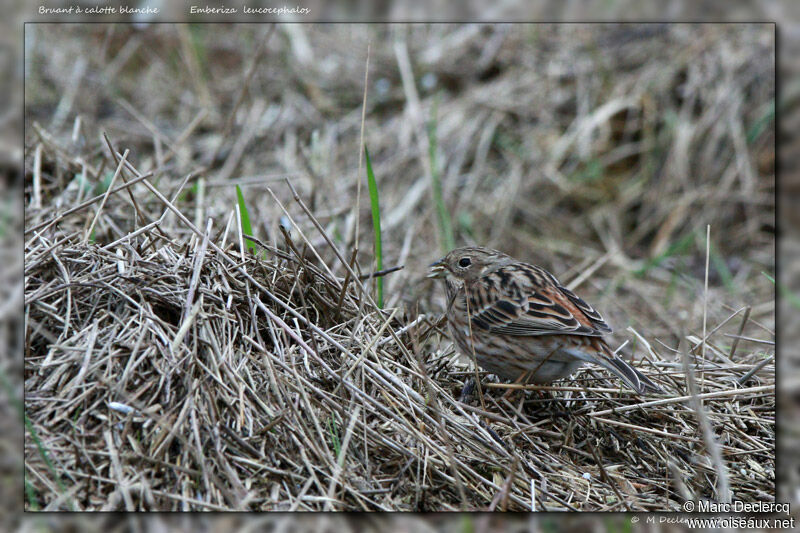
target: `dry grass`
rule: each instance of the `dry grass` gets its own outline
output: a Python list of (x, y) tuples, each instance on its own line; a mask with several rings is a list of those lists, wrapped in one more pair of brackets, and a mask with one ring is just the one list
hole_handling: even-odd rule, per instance
[[(38, 26), (30, 39), (26, 102), (25, 373), (27, 507), (31, 509), (468, 510), (678, 510), (686, 498), (773, 500), (775, 480), (774, 291), (761, 272), (774, 273), (773, 37), (771, 26), (335, 26), (249, 27), (237, 33), (164, 25), (144, 28), (93, 26), (90, 32)], [(485, 243), (547, 267), (599, 308), (618, 332), (615, 338), (668, 393), (639, 399), (597, 368), (585, 368), (570, 380), (504, 400), (505, 384), (483, 380), (484, 402), (457, 400), (472, 367), (458, 360), (440, 322), (442, 291), (424, 278), (425, 266), (441, 253), (429, 183), (439, 171), (457, 243)], [(355, 210), (367, 39), (371, 41), (364, 132), (378, 179), (382, 208), (384, 266), (405, 266), (384, 276), (385, 309), (375, 306), (368, 197)], [(256, 256), (243, 252), (233, 184), (242, 184), (259, 244)], [(430, 158), (426, 127), (435, 113), (436, 159)], [(97, 52), (75, 63), (63, 60), (82, 48)], [(711, 253), (706, 267), (706, 226), (711, 224)]]

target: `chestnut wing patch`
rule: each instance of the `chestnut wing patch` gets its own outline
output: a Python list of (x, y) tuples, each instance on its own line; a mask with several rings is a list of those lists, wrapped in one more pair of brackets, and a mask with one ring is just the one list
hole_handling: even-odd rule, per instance
[(598, 331), (604, 333), (610, 333), (613, 331), (597, 311), (590, 305), (567, 288), (559, 285), (559, 290), (566, 295), (570, 302), (578, 308), (588, 320), (592, 327)]
[(528, 269), (513, 273), (515, 277), (509, 280), (507, 271), (498, 271), (485, 276), (471, 294), (470, 301), (472, 327), (488, 330), (494, 333), (523, 336), (535, 336), (557, 334), (567, 334), (591, 336), (600, 336), (611, 331), (600, 315), (588, 304), (558, 283), (552, 275), (524, 264)]

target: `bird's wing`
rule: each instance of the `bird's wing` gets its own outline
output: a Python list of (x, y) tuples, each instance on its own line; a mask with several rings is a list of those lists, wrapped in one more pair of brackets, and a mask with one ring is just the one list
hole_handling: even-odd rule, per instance
[(522, 263), (516, 263), (502, 267), (483, 276), (470, 289), (470, 315), (472, 326), (502, 334), (525, 336), (564, 334), (599, 336), (612, 331), (594, 308), (563, 286), (550, 274), (543, 269)]

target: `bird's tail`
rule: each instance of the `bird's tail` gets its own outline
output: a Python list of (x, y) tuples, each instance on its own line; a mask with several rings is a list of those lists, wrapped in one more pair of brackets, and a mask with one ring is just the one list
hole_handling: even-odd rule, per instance
[(586, 351), (574, 352), (574, 355), (584, 360), (598, 364), (610, 371), (618, 377), (630, 387), (639, 394), (644, 394), (650, 392), (660, 393), (664, 390), (656, 384), (649, 378), (612, 352), (610, 348), (601, 340), (597, 339), (597, 342), (592, 343), (594, 349), (598, 351), (595, 357), (587, 356)]
[(639, 394), (644, 394), (650, 392), (658, 393), (664, 391), (645, 375), (617, 356), (612, 354), (611, 356), (602, 358), (598, 362), (617, 376)]

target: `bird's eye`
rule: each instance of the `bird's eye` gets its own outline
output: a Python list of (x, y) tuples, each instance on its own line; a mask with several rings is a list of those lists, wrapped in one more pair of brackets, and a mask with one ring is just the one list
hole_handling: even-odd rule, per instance
[(459, 263), (458, 263), (460, 267), (465, 268), (469, 266), (470, 266), (471, 262), (470, 258), (466, 257), (465, 257), (461, 259), (460, 258)]

